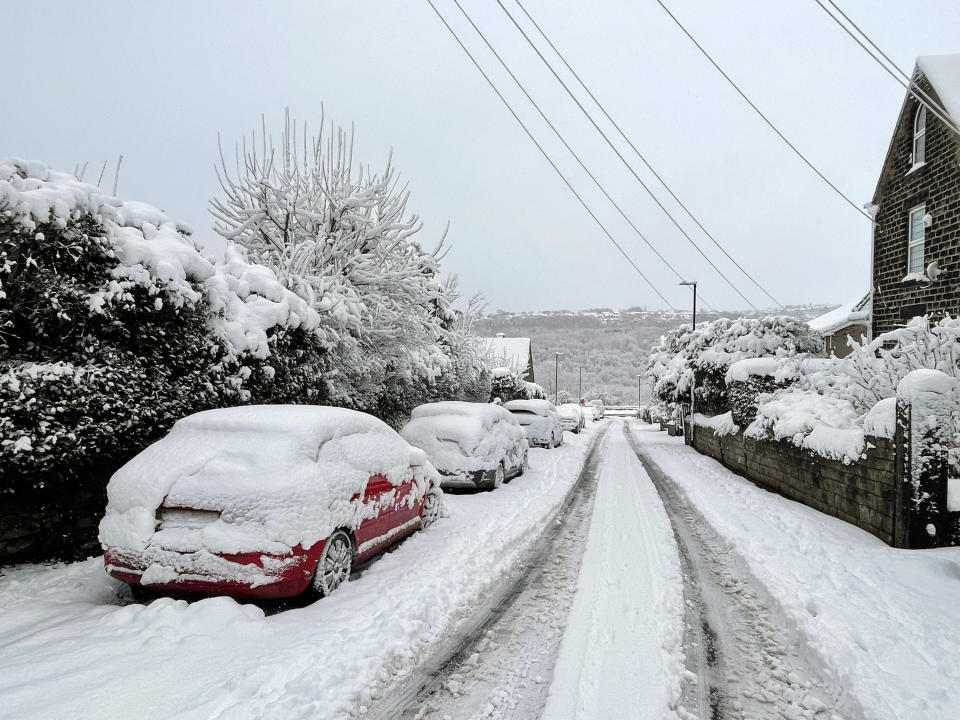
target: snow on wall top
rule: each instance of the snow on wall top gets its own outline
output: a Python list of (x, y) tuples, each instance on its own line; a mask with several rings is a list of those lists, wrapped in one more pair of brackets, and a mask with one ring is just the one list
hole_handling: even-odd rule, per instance
[(960, 54), (951, 54), (947, 55), (923, 56), (917, 58), (917, 69), (925, 75), (937, 93), (944, 107), (954, 121), (960, 123)]
[(317, 328), (320, 317), (302, 298), (284, 287), (269, 268), (249, 262), (240, 247), (229, 245), (223, 263), (216, 264), (201, 254), (186, 225), (179, 223), (157, 208), (143, 202), (125, 201), (104, 193), (99, 187), (82, 182), (70, 174), (53, 171), (42, 163), (14, 159), (0, 160), (0, 207), (9, 217), (30, 230), (46, 222), (62, 227), (87, 215), (101, 225), (119, 264), (111, 272), (112, 280), (88, 298), (91, 313), (103, 312), (106, 306), (136, 285), (152, 289), (157, 281), (165, 300), (177, 306), (195, 303), (205, 296), (213, 312), (208, 320), (215, 334), (224, 342), (228, 355), (249, 352), (262, 359), (270, 355), (266, 331), (275, 326)]

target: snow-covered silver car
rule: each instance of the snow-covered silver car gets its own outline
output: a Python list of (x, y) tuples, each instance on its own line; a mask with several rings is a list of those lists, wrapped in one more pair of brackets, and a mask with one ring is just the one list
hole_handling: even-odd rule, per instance
[(584, 412), (578, 404), (572, 403), (565, 403), (557, 406), (557, 411), (560, 417), (562, 426), (565, 431), (569, 431), (573, 433), (578, 434), (585, 425), (585, 419)]
[(447, 401), (422, 405), (412, 410), (411, 419), (401, 431), (401, 436), (410, 444), (423, 450), (440, 475), (442, 488), (495, 489), (504, 482), (522, 474), (526, 466), (528, 445), (524, 431), (512, 414), (499, 405), (456, 401)]
[(551, 448), (561, 445), (563, 441), (563, 429), (560, 417), (554, 405), (548, 400), (537, 399), (535, 400), (513, 400), (506, 403), (502, 406), (512, 413), (526, 433), (528, 444)]

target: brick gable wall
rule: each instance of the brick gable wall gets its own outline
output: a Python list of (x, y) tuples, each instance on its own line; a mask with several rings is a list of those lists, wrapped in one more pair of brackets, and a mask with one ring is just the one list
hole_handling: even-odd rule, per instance
[[(874, 202), (878, 207), (874, 240), (873, 281), (873, 336), (898, 327), (915, 314), (929, 314), (937, 320), (945, 314), (956, 316), (960, 313), (960, 139), (931, 113), (927, 112), (926, 131), (926, 164), (910, 174), (914, 118), (918, 105), (915, 99), (908, 97), (901, 112), (881, 175)], [(943, 272), (936, 282), (928, 285), (901, 282), (907, 272), (908, 217), (910, 209), (924, 203), (933, 223), (925, 229), (924, 267), (936, 259)], [(928, 81), (922, 75), (918, 81), (920, 87), (939, 101)]]

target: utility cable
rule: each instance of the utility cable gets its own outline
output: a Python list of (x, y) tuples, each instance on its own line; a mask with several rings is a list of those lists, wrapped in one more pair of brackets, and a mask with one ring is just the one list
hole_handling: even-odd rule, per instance
[(680, 199), (635, 145), (592, 92), (576, 71), (570, 65), (564, 56), (548, 37), (544, 31), (519, 0), (515, 0), (516, 4), (583, 89), (651, 173), (655, 176), (671, 196), (700, 229), (735, 266), (766, 296), (778, 306), (782, 308), (783, 304), (774, 297), (746, 270), (741, 266), (713, 236), (693, 213)]
[(550, 64), (502, 2), (497, 0), (498, 4), (514, 25), (585, 116), (614, 152), (631, 174), (666, 215), (678, 230), (707, 262), (748, 305), (755, 310), (759, 310), (739, 289), (730, 279), (705, 253), (652, 191), (649, 187), (593, 118), (580, 101)]
[(928, 109), (955, 133), (960, 134), (960, 126), (949, 115), (947, 111), (916, 84), (910, 76), (897, 66), (895, 62), (875, 44), (863, 30), (831, 0), (827, 0), (832, 8), (864, 38), (903, 79), (899, 77), (845, 25), (840, 20), (821, 0), (814, 0), (833, 21), (838, 25), (876, 62), (915, 98)]
[(853, 208), (864, 217), (871, 219), (869, 215), (835, 185), (808, 159), (800, 151), (772, 122), (750, 99), (690, 33), (674, 14), (669, 10), (662, 0), (656, 0), (661, 7), (688, 38), (747, 103), (797, 156), (831, 188)]
[[(673, 273), (680, 280), (684, 280), (684, 276), (680, 274), (639, 229), (588, 168), (581, 158), (569, 144), (500, 55), (480, 30), (458, 0), (452, 0), (460, 12), (481, 38), (485, 44), (540, 116), (601, 192), (610, 202), (638, 236)], [(704, 300), (705, 306), (709, 304)]]
[(440, 12), (432, 0), (426, 1), (498, 97), (557, 174), (561, 178), (586, 211), (633, 268), (644, 280), (647, 284), (665, 304), (668, 309), (675, 310), (673, 306), (653, 283), (640, 269), (594, 213), (566, 177), (560, 170), (515, 111), (478, 62)]

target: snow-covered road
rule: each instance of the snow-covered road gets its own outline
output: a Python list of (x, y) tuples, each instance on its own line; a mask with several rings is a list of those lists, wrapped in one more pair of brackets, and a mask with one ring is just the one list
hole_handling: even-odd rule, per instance
[(580, 471), (596, 429), (574, 436), (566, 433), (564, 445), (554, 450), (530, 450), (530, 471), (494, 492), (446, 497), (449, 513), (426, 532), (415, 534), (330, 597), (308, 606), (265, 617), (262, 608), (221, 597), (189, 603), (163, 598), (148, 605), (119, 605), (121, 586), (103, 572), (100, 558), (65, 566), (26, 566), (5, 571), (0, 581), (0, 717), (27, 719), (195, 718), (229, 720), (252, 718), (312, 719), (360, 716), (381, 693), (438, 651), (498, 588), (535, 544), (560, 509)]
[[(379, 559), (331, 598), (273, 615), (226, 598), (129, 604), (121, 585), (104, 574), (99, 557), (67, 566), (21, 566), (0, 575), (0, 718), (194, 718), (206, 720), (367, 718), (476, 719), (614, 720), (812, 718), (823, 720), (954, 720), (960, 703), (960, 644), (955, 633), (960, 601), (960, 548), (910, 552), (889, 547), (858, 529), (761, 489), (653, 428), (637, 422), (612, 421), (572, 437), (559, 450), (531, 450), (531, 471), (494, 492), (447, 496), (448, 516)], [(585, 467), (588, 451), (601, 435), (601, 444)]]

